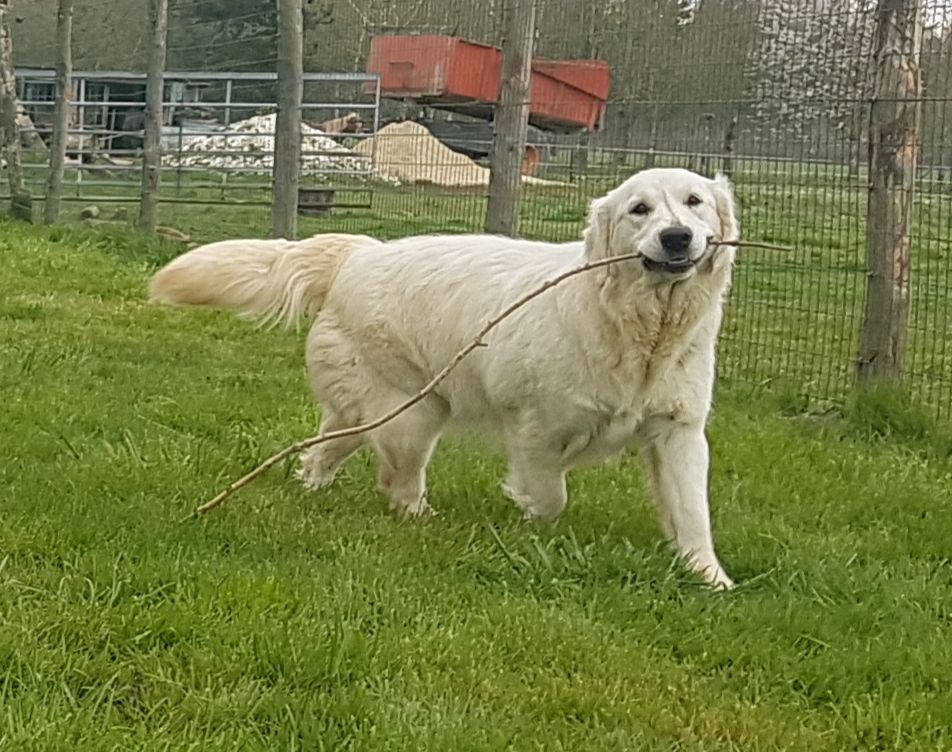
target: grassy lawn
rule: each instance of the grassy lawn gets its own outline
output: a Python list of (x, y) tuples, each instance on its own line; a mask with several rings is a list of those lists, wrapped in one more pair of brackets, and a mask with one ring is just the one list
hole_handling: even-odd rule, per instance
[(151, 264), (178, 249), (125, 235), (0, 224), (0, 416), (0, 749), (21, 750), (703, 750), (952, 750), (952, 521), (949, 437), (885, 404), (863, 404), (841, 417), (802, 414), (795, 400), (725, 377), (710, 431), (713, 450), (712, 492), (718, 550), (740, 587), (732, 594), (711, 595), (682, 573), (660, 541), (634, 459), (570, 476), (571, 505), (554, 531), (526, 526), (497, 490), (500, 458), (458, 439), (442, 444), (432, 471), (430, 500), (443, 514), (422, 524), (396, 522), (374, 490), (369, 457), (355, 456), (333, 490), (308, 496), (290, 476), (292, 465), (274, 470), (203, 521), (180, 522), (192, 508), (273, 450), (313, 432), (317, 419), (305, 388), (301, 333), (261, 333), (221, 312), (159, 309), (144, 305), (143, 289)]

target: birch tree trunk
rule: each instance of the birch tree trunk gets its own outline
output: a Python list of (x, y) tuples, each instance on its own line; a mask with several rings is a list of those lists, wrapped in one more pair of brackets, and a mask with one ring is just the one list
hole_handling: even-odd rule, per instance
[(32, 221), (32, 204), (30, 194), (26, 191), (21, 156), (20, 134), (17, 119), (17, 97), (13, 61), (13, 50), (9, 0), (0, 0), (0, 132), (2, 132), (3, 150), (6, 161), (11, 200), (11, 214), (16, 218)]

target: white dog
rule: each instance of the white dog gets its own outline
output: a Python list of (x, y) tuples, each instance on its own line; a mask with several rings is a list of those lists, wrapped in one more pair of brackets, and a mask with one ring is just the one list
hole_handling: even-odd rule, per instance
[(691, 568), (717, 588), (733, 586), (714, 551), (707, 496), (709, 451), (705, 435), (715, 373), (715, 346), (734, 261), (734, 248), (716, 242), (737, 240), (739, 229), (732, 189), (726, 177), (710, 179), (679, 168), (641, 171), (592, 204), (584, 241), (558, 245), (482, 235), (421, 236), (383, 243), (362, 235), (319, 235), (304, 241), (225, 241), (189, 251), (159, 271), (150, 284), (153, 301), (225, 307), (253, 317), (293, 322), (306, 313), (320, 310), (307, 341), (307, 363), (313, 392), (323, 409), (322, 432), (372, 421), (414, 395), (469, 342), (488, 319), (546, 280), (588, 261), (634, 253), (641, 257), (574, 276), (536, 298), (508, 318), (423, 401), (373, 432), (316, 445), (302, 457), (300, 476), (312, 490), (328, 485), (345, 459), (366, 443), (377, 455), (379, 484), (396, 510), (413, 516), (427, 512), (425, 471), (439, 437), (450, 422), (479, 428), (501, 438), (510, 463), (504, 490), (531, 519), (556, 520), (566, 503), (565, 471), (640, 446), (661, 526)]

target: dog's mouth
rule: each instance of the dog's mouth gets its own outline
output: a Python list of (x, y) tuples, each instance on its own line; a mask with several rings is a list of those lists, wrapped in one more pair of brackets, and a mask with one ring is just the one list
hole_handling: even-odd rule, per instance
[(671, 274), (682, 274), (688, 272), (696, 265), (696, 261), (686, 257), (679, 259), (673, 259), (665, 261), (660, 261), (644, 256), (642, 259), (643, 266), (648, 270), (654, 272), (661, 272)]

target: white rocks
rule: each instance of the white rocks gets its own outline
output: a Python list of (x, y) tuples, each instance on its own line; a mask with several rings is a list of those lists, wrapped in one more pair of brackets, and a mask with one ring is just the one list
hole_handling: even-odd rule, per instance
[[(167, 167), (222, 169), (234, 172), (266, 173), (271, 171), (273, 164), (274, 138), (276, 115), (270, 114), (247, 119), (223, 128), (218, 132), (197, 136), (187, 135), (183, 137), (181, 150), (167, 150), (163, 157), (163, 165)], [(302, 176), (339, 172), (370, 173), (371, 160), (343, 146), (316, 129), (302, 123)]]

